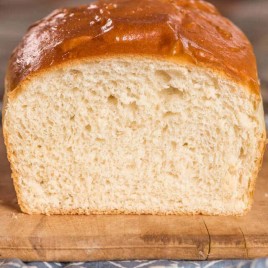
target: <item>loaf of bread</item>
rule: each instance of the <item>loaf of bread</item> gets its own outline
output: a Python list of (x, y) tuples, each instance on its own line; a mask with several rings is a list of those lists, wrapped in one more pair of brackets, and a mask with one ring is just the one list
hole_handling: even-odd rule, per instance
[(266, 137), (263, 110), (254, 54), (250, 43), (243, 33), (210, 4), (199, 0), (101, 0), (87, 6), (59, 9), (30, 27), (28, 31), (10, 58), (6, 79), (3, 118), (3, 131), (18, 201), (22, 211), (31, 214), (96, 214), (101, 213), (160, 214), (242, 215), (251, 208), (255, 182), (262, 160)]

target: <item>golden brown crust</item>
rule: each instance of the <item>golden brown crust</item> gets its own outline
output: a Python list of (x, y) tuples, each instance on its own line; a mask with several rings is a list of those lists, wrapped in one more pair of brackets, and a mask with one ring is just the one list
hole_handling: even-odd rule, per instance
[(197, 0), (101, 0), (87, 6), (65, 9), (60, 9), (55, 11), (47, 17), (37, 22), (30, 28), (19, 45), (12, 54), (9, 65), (9, 85), (5, 91), (12, 91), (29, 75), (67, 61), (87, 57), (106, 56), (131, 54), (153, 56), (164, 56), (175, 60), (179, 59), (216, 70), (226, 74), (234, 80), (246, 85), (253, 93), (260, 94), (255, 59), (251, 45), (242, 32), (228, 20), (220, 15), (213, 6), (205, 2)]

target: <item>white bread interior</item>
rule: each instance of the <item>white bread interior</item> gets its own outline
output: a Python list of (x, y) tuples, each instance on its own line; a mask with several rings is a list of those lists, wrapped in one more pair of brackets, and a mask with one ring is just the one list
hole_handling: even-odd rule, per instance
[(264, 123), (261, 99), (244, 86), (210, 70), (184, 63), (177, 63), (166, 60), (134, 57), (120, 56), (99, 60), (83, 60), (77, 61), (46, 70), (30, 78), (16, 94), (12, 93), (8, 96), (4, 122), (4, 132), (15, 185), (21, 207), (26, 213), (63, 214), (120, 213), (180, 214), (239, 215), (249, 209), (252, 200), (251, 193), (263, 153), (261, 148), (264, 141)]

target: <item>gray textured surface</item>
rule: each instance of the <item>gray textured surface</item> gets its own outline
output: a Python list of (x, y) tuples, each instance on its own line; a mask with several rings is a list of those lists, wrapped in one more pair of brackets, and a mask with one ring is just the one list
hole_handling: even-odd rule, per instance
[(153, 267), (157, 268), (164, 267), (170, 267), (174, 268), (178, 267), (183, 268), (268, 268), (268, 259), (246, 260), (228, 260), (204, 261), (173, 261), (163, 260), (141, 261), (118, 261), (96, 262), (84, 262), (68, 263), (46, 262), (38, 262), (24, 263), (17, 259), (9, 259), (11, 260), (0, 261), (0, 268), (64, 268), (89, 268), (93, 267), (102, 268), (142, 268)]

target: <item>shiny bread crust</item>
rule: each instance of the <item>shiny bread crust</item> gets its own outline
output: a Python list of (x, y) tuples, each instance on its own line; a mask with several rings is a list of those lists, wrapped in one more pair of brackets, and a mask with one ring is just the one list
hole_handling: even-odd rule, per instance
[(8, 87), (6, 87), (6, 93), (13, 91), (18, 85), (30, 75), (68, 61), (84, 58), (120, 55), (157, 56), (168, 58), (174, 61), (184, 61), (220, 72), (239, 83), (244, 84), (254, 95), (260, 95), (255, 56), (251, 44), (241, 31), (227, 19), (222, 16), (212, 4), (199, 0), (100, 0), (89, 5), (70, 8), (57, 9), (49, 15), (31, 26), (18, 46), (14, 51), (10, 59), (8, 69)]

